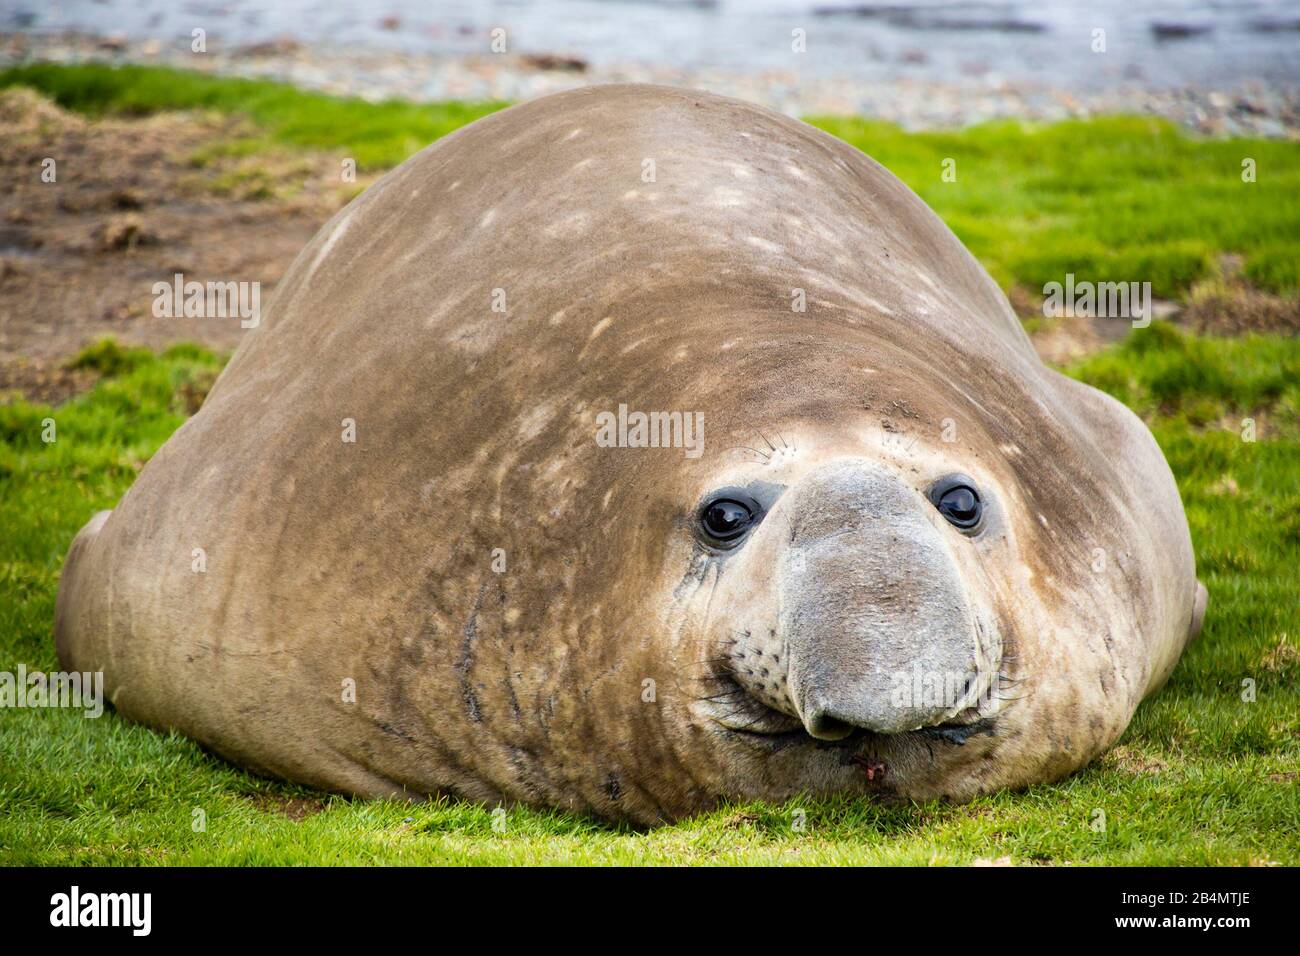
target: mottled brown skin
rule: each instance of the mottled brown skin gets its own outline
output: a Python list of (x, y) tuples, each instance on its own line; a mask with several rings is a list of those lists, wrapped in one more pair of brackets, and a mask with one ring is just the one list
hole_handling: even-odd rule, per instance
[[(1000, 290), (940, 220), (898, 180), (862, 153), (810, 127), (749, 104), (686, 90), (610, 85), (551, 96), (480, 120), (415, 155), (335, 217), (303, 252), (199, 412), (159, 451), (113, 513), (97, 516), (72, 546), (59, 593), (55, 640), (66, 667), (104, 671), (110, 699), (127, 718), (183, 732), (243, 766), (327, 789), (377, 797), (451, 792), (478, 801), (522, 801), (654, 824), (736, 799), (842, 792), (952, 798), (1064, 776), (1115, 742), (1140, 701), (1167, 677), (1199, 619), (1192, 549), (1174, 481), (1149, 431), (1120, 404), (1041, 365)], [(813, 697), (862, 695), (873, 654), (965, 662), (1003, 691), (978, 709), (897, 720), (974, 727), (963, 745), (927, 732), (879, 732), (865, 715), (849, 738), (806, 733)], [(598, 447), (595, 415), (618, 407), (704, 412), (706, 450)], [(722, 555), (700, 543), (696, 510), (718, 487), (775, 488), (773, 507), (741, 547)], [(975, 478), (990, 506), (986, 527), (973, 538), (952, 529), (924, 497), (935, 478), (955, 471)], [(792, 312), (792, 289), (806, 290), (807, 312)], [(192, 571), (193, 548), (206, 550), (207, 572)], [(343, 419), (356, 420), (356, 443), (342, 442)], [(492, 311), (493, 289), (505, 290), (507, 314)]]

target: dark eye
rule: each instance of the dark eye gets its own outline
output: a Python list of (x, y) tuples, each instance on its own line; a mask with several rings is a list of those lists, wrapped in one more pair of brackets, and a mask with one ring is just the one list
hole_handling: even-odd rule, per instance
[(963, 477), (954, 477), (938, 483), (931, 491), (931, 500), (942, 515), (954, 526), (965, 531), (974, 530), (980, 523), (983, 511), (983, 505), (979, 494), (971, 481)]
[(700, 523), (706, 535), (715, 542), (728, 542), (736, 540), (748, 530), (755, 520), (756, 508), (745, 502), (732, 498), (718, 498), (706, 504), (700, 512)]

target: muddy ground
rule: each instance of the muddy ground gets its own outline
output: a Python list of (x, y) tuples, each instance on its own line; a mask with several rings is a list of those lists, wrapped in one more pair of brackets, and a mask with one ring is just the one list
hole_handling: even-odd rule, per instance
[[(56, 404), (93, 385), (95, 373), (66, 366), (81, 349), (108, 335), (125, 344), (161, 348), (179, 341), (196, 341), (224, 351), (235, 348), (242, 333), (238, 318), (160, 318), (153, 316), (153, 285), (181, 273), (188, 281), (259, 281), (264, 309), (279, 279), (316, 230), (374, 177), (342, 182), (340, 157), (318, 152), (240, 149), (257, 131), (229, 116), (173, 113), (146, 118), (89, 120), (66, 112), (29, 89), (0, 90), (0, 175), (9, 188), (0, 195), (0, 402), (16, 396)], [(1230, 278), (1192, 296), (1182, 313), (1170, 303), (1163, 312), (1202, 332), (1297, 331), (1300, 314), (1295, 302), (1254, 292), (1232, 279), (1230, 260), (1223, 271)], [(1047, 361), (1064, 365), (1122, 338), (1130, 328), (1126, 321), (1082, 318), (1043, 321), (1034, 295), (1012, 289), (1012, 305), (1031, 322), (1033, 342)], [(44, 181), (49, 159), (54, 161), (54, 181)]]
[[(148, 118), (92, 121), (65, 112), (29, 90), (0, 91), (0, 174), (8, 187), (0, 196), (0, 393), (16, 391), (35, 400), (57, 402), (89, 385), (88, 373), (64, 369), (67, 359), (100, 338), (111, 336), (123, 343), (159, 348), (178, 341), (196, 341), (225, 351), (237, 346), (241, 331), (238, 319), (158, 318), (153, 315), (153, 285), (181, 272), (188, 281), (260, 281), (263, 308), (285, 270), (316, 230), (365, 183), (342, 183), (340, 159), (326, 154), (264, 152), (243, 156), (233, 146), (254, 132), (228, 116), (165, 114)], [(54, 160), (54, 182), (43, 181), (48, 159)]]

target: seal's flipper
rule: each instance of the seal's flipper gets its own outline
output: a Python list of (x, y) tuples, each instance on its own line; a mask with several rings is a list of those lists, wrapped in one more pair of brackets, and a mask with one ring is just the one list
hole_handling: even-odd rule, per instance
[(54, 630), (56, 650), (60, 664), (66, 670), (83, 670), (81, 663), (83, 659), (78, 622), (81, 616), (79, 603), (85, 599), (84, 589), (78, 586), (78, 579), (84, 576), (78, 573), (78, 566), (83, 563), (85, 553), (112, 513), (110, 509), (96, 513), (78, 533), (74, 539), (64, 563), (56, 603)]
[(1203, 583), (1198, 580), (1196, 586), (1196, 594), (1194, 600), (1192, 616), (1188, 637), (1188, 643), (1196, 639), (1201, 630), (1208, 602), (1208, 592)]

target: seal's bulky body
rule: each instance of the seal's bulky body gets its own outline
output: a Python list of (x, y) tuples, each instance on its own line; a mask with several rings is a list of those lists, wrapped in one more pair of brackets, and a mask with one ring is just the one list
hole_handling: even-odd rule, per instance
[[(325, 226), (297, 259), (198, 413), (159, 451), (115, 510), (96, 517), (72, 545), (59, 592), (55, 638), (65, 667), (104, 672), (109, 697), (126, 718), (183, 732), (239, 764), (322, 788), (377, 797), (444, 793), (581, 810), (653, 824), (733, 799), (839, 792), (955, 797), (1062, 776), (1116, 741), (1140, 701), (1168, 675), (1200, 617), (1192, 551), (1175, 484), (1151, 434), (1118, 402), (1043, 367), (998, 287), (924, 203), (868, 156), (811, 127), (741, 102), (685, 90), (614, 85), (561, 94), (498, 113), (444, 138), (381, 179)], [(700, 442), (597, 441), (622, 406), (646, 415), (680, 413)]]

